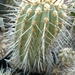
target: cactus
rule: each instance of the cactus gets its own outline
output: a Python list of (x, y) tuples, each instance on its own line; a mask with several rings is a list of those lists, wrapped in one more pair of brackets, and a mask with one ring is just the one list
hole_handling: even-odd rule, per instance
[[(34, 72), (39, 72), (39, 73), (43, 72), (47, 72), (47, 71), (50, 67), (52, 65), (53, 59), (50, 49), (49, 49), (51, 45), (52, 41), (57, 35), (60, 31), (61, 27), (62, 29), (63, 20), (65, 19), (66, 15), (63, 9), (62, 10), (62, 6), (63, 2), (59, 0), (56, 3), (55, 0), (50, 0), (52, 1), (47, 0), (38, 2), (38, 1), (31, 2), (29, 1), (23, 0), (20, 6), (20, 12), (18, 14), (16, 22), (16, 26), (15, 43), (15, 49), (18, 50), (21, 62), (23, 63), (22, 66), (24, 69), (26, 73), (26, 71), (31, 72), (29, 71)], [(49, 75), (48, 73), (47, 75)]]
[(65, 48), (61, 50), (60, 49), (59, 58), (61, 62), (62, 62), (64, 66), (69, 66), (73, 63), (75, 62), (75, 57), (74, 59), (75, 53), (75, 51), (72, 50), (72, 48)]

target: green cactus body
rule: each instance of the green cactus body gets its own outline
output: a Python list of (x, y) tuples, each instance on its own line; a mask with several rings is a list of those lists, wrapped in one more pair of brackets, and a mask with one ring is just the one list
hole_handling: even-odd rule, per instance
[[(17, 20), (16, 31), (18, 31), (15, 36), (16, 40), (18, 39), (19, 40), (18, 42), (18, 46), (15, 48), (18, 48), (19, 52), (19, 55), (22, 57), (20, 58), (22, 62), (23, 61), (26, 60), (27, 62), (27, 64), (28, 62), (33, 69), (34, 65), (36, 69), (37, 66), (38, 70), (42, 71), (44, 69), (40, 66), (43, 66), (43, 64), (47, 63), (45, 62), (49, 63), (49, 61), (47, 59), (47, 53), (48, 49), (50, 46), (52, 42), (52, 41), (54, 38), (58, 33), (59, 29), (57, 27), (61, 28), (60, 27), (58, 23), (59, 22), (60, 22), (58, 18), (59, 14), (62, 14), (62, 12), (58, 13), (58, 12), (55, 6), (54, 5), (50, 5), (50, 3), (49, 2), (45, 2), (44, 4), (36, 2), (33, 3), (28, 5), (28, 1), (24, 6), (23, 1), (22, 3), (23, 5), (20, 6), (25, 9), (22, 10), (24, 11), (20, 11), (18, 15), (19, 15), (19, 19), (18, 17)], [(17, 30), (21, 29), (20, 30), (20, 31)], [(49, 57), (48, 59), (50, 60)], [(26, 63), (25, 61), (24, 63)]]

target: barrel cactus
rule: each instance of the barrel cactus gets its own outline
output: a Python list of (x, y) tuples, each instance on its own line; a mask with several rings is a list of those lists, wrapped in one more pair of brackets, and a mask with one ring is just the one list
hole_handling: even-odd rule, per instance
[(22, 67), (24, 68), (24, 72), (35, 72), (44, 73), (44, 72), (48, 74), (46, 75), (49, 75), (48, 69), (50, 72), (50, 66), (52, 66), (53, 61), (53, 57), (50, 49), (49, 49), (51, 46), (51, 44), (53, 40), (57, 35), (60, 31), (62, 27), (63, 22), (66, 16), (66, 14), (64, 10), (62, 8), (63, 0), (59, 1), (61, 0), (56, 1), (54, 0), (47, 0), (33, 1), (33, 2), (31, 1), (23, 0), (20, 6), (20, 10), (17, 17), (16, 21), (16, 25), (15, 40), (15, 48), (17, 51), (20, 57), (20, 61), (22, 62)]

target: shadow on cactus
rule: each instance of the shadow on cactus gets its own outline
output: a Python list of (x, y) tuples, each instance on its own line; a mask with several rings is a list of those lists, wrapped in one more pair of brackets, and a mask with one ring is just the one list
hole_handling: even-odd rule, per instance
[(15, 48), (18, 53), (18, 58), (19, 56), (21, 63), (22, 61), (22, 68), (24, 68), (24, 72), (28, 72), (28, 73), (30, 72), (35, 73), (37, 72), (43, 74), (41, 73), (46, 73), (46, 75), (50, 75), (50, 70), (52, 66), (52, 65), (54, 62), (52, 54), (50, 48), (53, 40), (57, 35), (60, 31), (60, 30), (62, 27), (63, 22), (65, 19), (66, 15), (63, 9), (62, 8), (63, 0), (60, 2), (57, 1), (57, 2), (47, 0), (45, 1), (39, 1), (41, 2), (36, 1), (32, 2), (28, 2), (25, 0), (23, 0), (20, 6), (20, 10), (17, 16), (16, 24), (15, 45), (14, 43), (15, 47)]

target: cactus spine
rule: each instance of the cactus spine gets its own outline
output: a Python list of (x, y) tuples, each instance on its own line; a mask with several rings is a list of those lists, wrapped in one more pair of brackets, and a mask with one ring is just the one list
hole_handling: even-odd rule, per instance
[(17, 44), (16, 49), (20, 50), (19, 51), (19, 53), (21, 61), (23, 61), (23, 66), (25, 66), (24, 69), (25, 71), (30, 70), (33, 72), (34, 71), (42, 72), (46, 71), (47, 67), (53, 62), (52, 56), (50, 52), (49, 48), (51, 45), (52, 41), (59, 32), (62, 26), (62, 21), (63, 23), (62, 18), (63, 20), (66, 16), (60, 4), (61, 4), (63, 3), (59, 3), (61, 2), (59, 0), (57, 4), (54, 4), (54, 2), (55, 0), (50, 1), (48, 0), (37, 2), (39, 1), (35, 1), (31, 3), (32, 2), (28, 2), (25, 0), (23, 0), (20, 6), (20, 12), (18, 14), (16, 22), (16, 31), (17, 33), (15, 35), (15, 41), (16, 39), (15, 43)]

